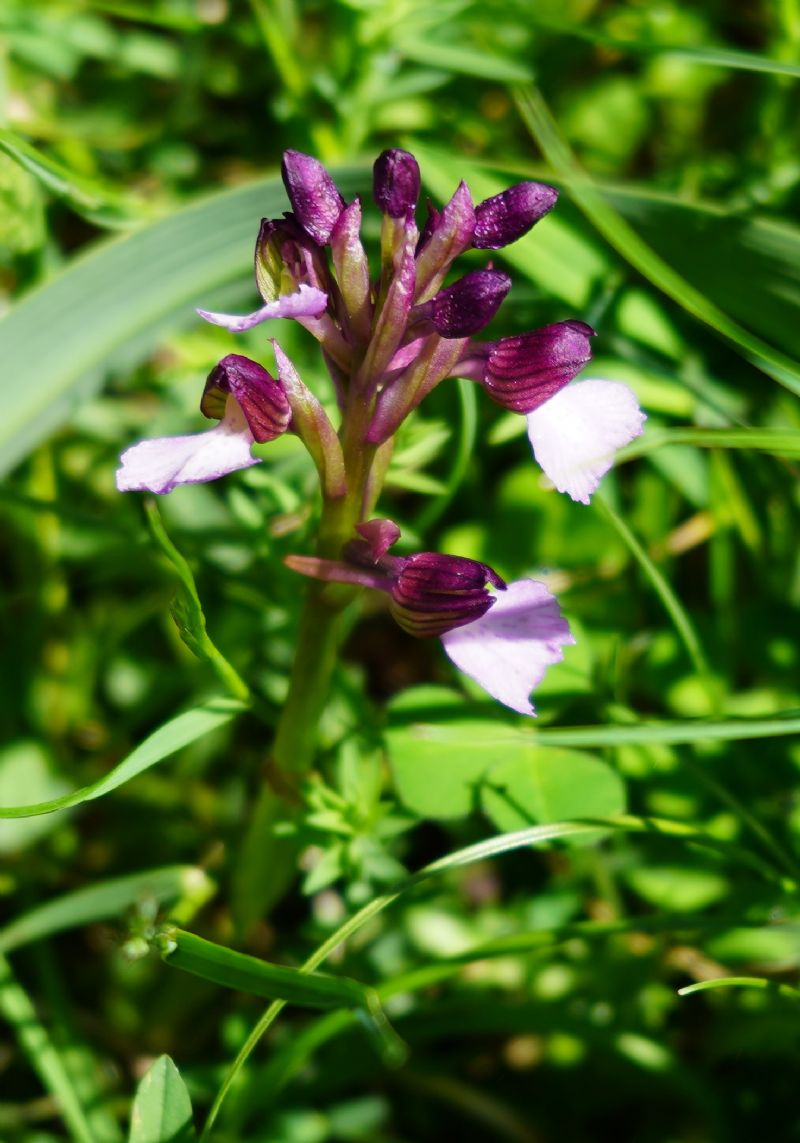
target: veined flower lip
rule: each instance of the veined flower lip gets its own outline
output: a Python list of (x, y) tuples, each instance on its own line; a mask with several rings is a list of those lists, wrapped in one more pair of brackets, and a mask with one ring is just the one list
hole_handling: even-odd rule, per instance
[(159, 495), (171, 492), (177, 485), (209, 482), (234, 471), (260, 463), (260, 459), (252, 457), (251, 450), (254, 440), (243, 411), (234, 397), (228, 396), (224, 418), (213, 429), (197, 434), (146, 440), (132, 446), (122, 453), (116, 477), (118, 491), (148, 491)]

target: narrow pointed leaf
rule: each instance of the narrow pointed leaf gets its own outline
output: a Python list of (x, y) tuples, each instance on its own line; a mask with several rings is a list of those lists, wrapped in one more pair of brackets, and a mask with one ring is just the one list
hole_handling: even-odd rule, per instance
[(0, 818), (18, 818), (48, 813), (100, 797), (110, 792), (211, 731), (224, 725), (246, 708), (240, 703), (220, 698), (181, 714), (157, 729), (112, 770), (98, 781), (55, 799), (35, 804), (0, 807)]

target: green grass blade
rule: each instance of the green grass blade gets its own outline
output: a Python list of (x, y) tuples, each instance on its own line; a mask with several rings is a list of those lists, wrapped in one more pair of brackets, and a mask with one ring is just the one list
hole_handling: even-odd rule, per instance
[(516, 90), (515, 97), (522, 117), (532, 136), (559, 178), (563, 180), (576, 204), (611, 246), (654, 285), (690, 313), (739, 347), (754, 364), (794, 393), (800, 394), (800, 366), (788, 356), (751, 333), (732, 319), (679, 274), (650, 247), (603, 197), (589, 176), (578, 163), (559, 130), (540, 93), (532, 87)]
[(542, 29), (555, 34), (573, 37), (611, 49), (616, 52), (647, 55), (663, 55), (686, 60), (697, 65), (795, 77), (800, 77), (800, 64), (782, 61), (753, 52), (745, 52), (727, 48), (701, 47), (662, 43), (655, 41), (623, 39), (577, 24), (567, 25), (548, 20), (532, 9), (530, 13), (531, 22)]
[(225, 724), (246, 708), (240, 703), (220, 698), (178, 715), (155, 731), (110, 772), (98, 781), (55, 799), (30, 805), (0, 807), (0, 818), (15, 818), (35, 816), (74, 806), (109, 793), (194, 741)]
[(313, 1008), (346, 1007), (366, 1007), (368, 988), (352, 978), (303, 971), (270, 963), (204, 939), (196, 935), (167, 925), (157, 939), (165, 960), (170, 965), (220, 985), (261, 997)]
[(796, 1001), (800, 998), (800, 990), (785, 983), (756, 977), (723, 977), (710, 980), (703, 981), (678, 989), (678, 995), (686, 996), (705, 991), (721, 988), (733, 987), (754, 989), (772, 992)]
[(468, 44), (456, 44), (411, 37), (403, 36), (397, 45), (398, 53), (414, 62), (459, 74), (500, 83), (523, 83), (532, 80), (531, 69), (523, 63), (484, 52)]
[[(209, 303), (218, 287), (248, 281), (259, 220), (263, 215), (278, 216), (288, 205), (280, 179), (276, 176), (201, 199), (173, 215), (94, 248), (70, 264), (65, 270), (21, 300), (0, 322), (5, 374), (14, 381), (5, 387), (0, 435), (0, 477), (68, 418), (76, 403), (98, 388), (106, 371), (146, 355), (169, 329), (198, 320), (192, 307)], [(356, 169), (334, 171), (341, 192), (348, 195), (363, 187), (365, 176)]]
[(162, 905), (186, 896), (195, 898), (208, 893), (213, 884), (201, 868), (187, 865), (175, 865), (135, 873), (78, 889), (34, 908), (0, 929), (0, 953), (6, 953), (29, 943), (68, 929), (79, 927), (109, 918), (121, 916), (128, 909), (146, 899)]
[(800, 458), (800, 431), (765, 428), (715, 429), (702, 429), (686, 428), (666, 429), (651, 427), (639, 439), (617, 452), (617, 462), (648, 454), (668, 445), (689, 445), (693, 447), (714, 449), (716, 448), (767, 452), (775, 456), (790, 458)]
[[(313, 973), (334, 950), (348, 940), (374, 917), (393, 904), (399, 897), (433, 877), (457, 868), (517, 850), (575, 836), (600, 838), (611, 829), (675, 839), (708, 847), (737, 858), (744, 864), (758, 870), (771, 881), (781, 880), (781, 875), (759, 857), (740, 847), (724, 842), (681, 822), (624, 815), (617, 818), (592, 821), (551, 823), (496, 836), (457, 851), (431, 863), (405, 881), (394, 890), (375, 898), (345, 922), (308, 958), (298, 972)], [(239, 1072), (259, 1041), (282, 1011), (285, 1001), (276, 999), (269, 1007), (253, 1030), (231, 1066), (214, 1100), (200, 1139), (208, 1140), (221, 1107)], [(793, 887), (785, 878), (781, 884)]]
[(156, 543), (166, 557), (178, 580), (178, 593), (172, 605), (171, 612), (183, 642), (196, 657), (209, 663), (222, 683), (236, 700), (247, 704), (251, 697), (249, 688), (235, 669), (219, 650), (208, 634), (205, 616), (190, 566), (167, 534), (157, 503), (153, 498), (146, 498), (144, 507), (151, 533)]
[(25, 140), (6, 128), (0, 128), (0, 151), (6, 154), (31, 174), (48, 190), (63, 200), (77, 212), (97, 225), (105, 227), (131, 227), (148, 213), (145, 203), (138, 205), (97, 180), (93, 180), (68, 169), (61, 164), (45, 155)]
[(689, 617), (666, 578), (654, 563), (632, 531), (621, 517), (612, 507), (604, 494), (600, 493), (596, 496), (596, 501), (652, 585), (671, 619), (686, 650), (687, 654), (697, 673), (710, 683), (710, 671), (697, 634)]
[(0, 1015), (7, 1021), (29, 1061), (45, 1088), (56, 1100), (70, 1135), (78, 1143), (94, 1143), (94, 1136), (67, 1069), (44, 1027), (38, 1019), (34, 1006), (28, 994), (17, 981), (6, 958), (0, 955)]
[(454, 715), (451, 707), (441, 709), (441, 722), (427, 722), (433, 713), (429, 707), (422, 707), (417, 715), (412, 708), (392, 712), (392, 726), (410, 726), (410, 732), (426, 742), (440, 742), (452, 748), (465, 741), (475, 741), (476, 730), (480, 732), (480, 740), (488, 749), (519, 744), (593, 748), (629, 745), (691, 745), (704, 742), (756, 740), (764, 738), (791, 736), (800, 734), (800, 712), (793, 710), (767, 718), (755, 719), (708, 720), (700, 719), (569, 727), (524, 728), (497, 724), (494, 710), (489, 710), (485, 722), (472, 715), (468, 721), (461, 715), (449, 724), (446, 717)]

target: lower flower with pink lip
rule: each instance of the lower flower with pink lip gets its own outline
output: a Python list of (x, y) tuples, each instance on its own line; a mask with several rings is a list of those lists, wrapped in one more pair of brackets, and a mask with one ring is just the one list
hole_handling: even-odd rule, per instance
[(158, 494), (168, 494), (176, 485), (208, 482), (234, 471), (260, 463), (251, 453), (252, 444), (269, 441), (286, 432), (291, 420), (291, 408), (282, 385), (257, 363), (243, 356), (231, 354), (218, 363), (207, 379), (200, 407), (205, 416), (219, 420), (219, 424), (207, 432), (141, 441), (123, 452), (116, 478), (119, 491), (148, 491)]
[(290, 568), (315, 579), (356, 584), (388, 593), (391, 613), (402, 629), (417, 637), (440, 637), (446, 653), (455, 665), (499, 702), (524, 715), (536, 716), (529, 694), (540, 683), (548, 667), (564, 658), (562, 647), (576, 642), (557, 602), (544, 584), (528, 578), (506, 584), (490, 566), (468, 558), (425, 552), (403, 557), (386, 554), (401, 533), (390, 520), (373, 520), (357, 526), (360, 538), (346, 546), (344, 561), (290, 555), (285, 561)]

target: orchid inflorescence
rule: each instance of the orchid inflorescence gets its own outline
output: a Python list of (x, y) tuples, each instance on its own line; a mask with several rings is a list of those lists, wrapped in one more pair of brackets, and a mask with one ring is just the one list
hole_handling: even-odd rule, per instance
[(518, 239), (554, 207), (558, 191), (544, 184), (526, 181), (475, 205), (464, 181), (441, 211), (431, 205), (420, 233), (415, 216), (420, 187), (419, 165), (409, 152), (386, 150), (374, 164), (374, 198), (382, 213), (380, 276), (374, 281), (360, 237), (362, 208), (358, 198), (347, 205), (330, 175), (314, 157), (287, 150), (281, 169), (293, 212), (262, 221), (255, 249), (255, 279), (264, 305), (244, 316), (198, 311), (207, 321), (237, 333), (274, 318), (294, 318), (319, 341), (342, 415), (339, 431), (275, 340), (276, 377), (247, 357), (230, 353), (210, 372), (201, 401), (201, 412), (220, 423), (204, 433), (139, 442), (122, 454), (117, 488), (168, 494), (176, 485), (208, 481), (260, 462), (250, 450), (287, 432), (295, 433), (309, 450), (320, 476), (324, 508), (316, 556), (288, 556), (289, 567), (316, 580), (355, 584), (388, 593), (390, 612), (404, 630), (415, 636), (439, 636), (451, 661), (498, 700), (521, 714), (535, 714), (529, 693), (574, 640), (553, 596), (543, 584), (528, 578), (506, 584), (491, 567), (470, 559), (424, 551), (405, 557), (388, 554), (401, 533), (391, 521), (371, 517), (398, 427), (435, 387), (450, 376), (473, 380), (501, 407), (524, 416), (535, 459), (558, 490), (585, 504), (614, 460), (614, 451), (640, 434), (645, 419), (630, 388), (618, 382), (594, 379), (571, 382), (590, 359), (591, 326), (573, 319), (495, 341), (473, 340), (495, 315), (512, 284), (509, 276), (493, 267), (473, 270), (445, 286), (454, 259), (470, 248), (496, 250)]

